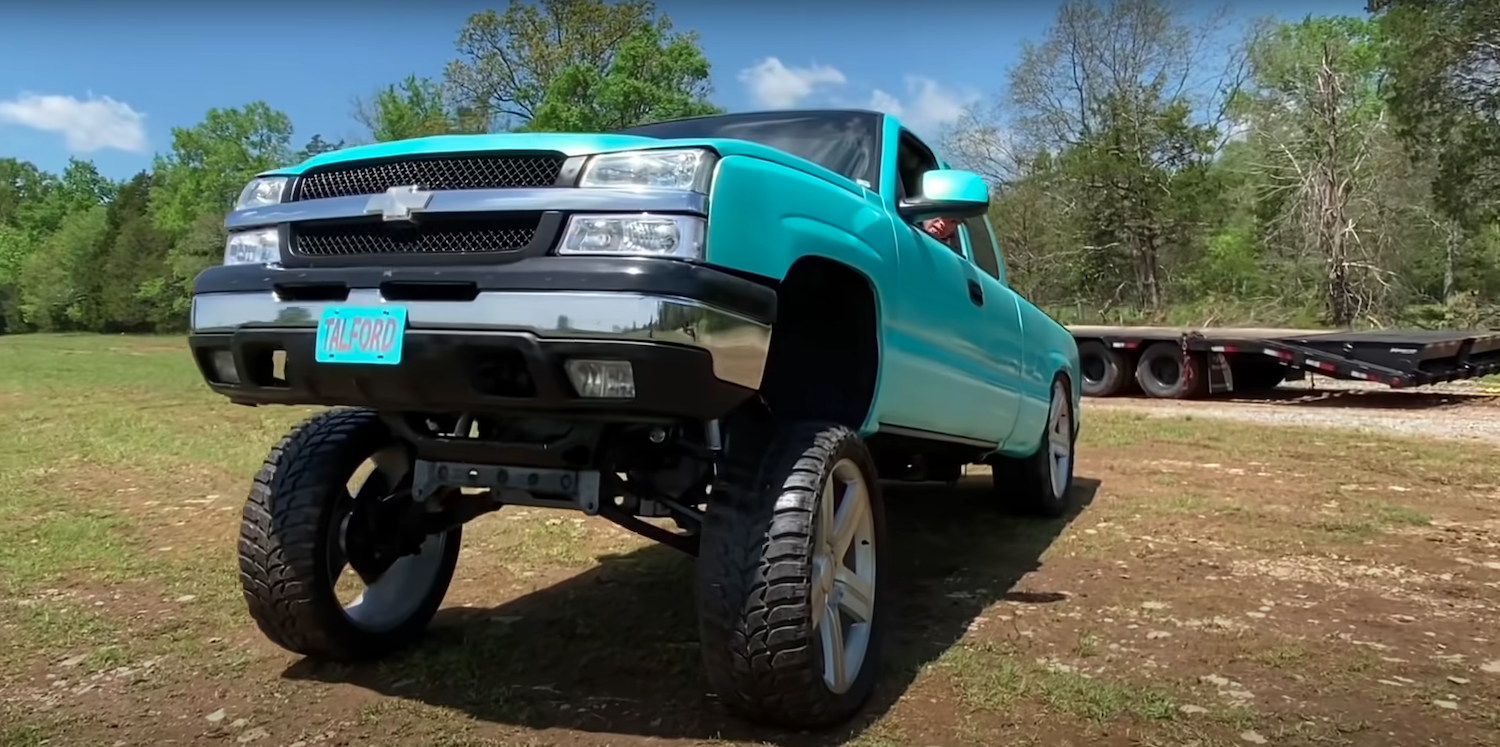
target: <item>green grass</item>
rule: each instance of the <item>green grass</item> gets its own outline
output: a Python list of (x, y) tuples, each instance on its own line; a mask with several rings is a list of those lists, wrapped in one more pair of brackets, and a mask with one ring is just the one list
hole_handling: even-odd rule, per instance
[(1039, 664), (1017, 649), (1004, 645), (981, 643), (959, 645), (949, 650), (941, 660), (952, 676), (961, 699), (974, 707), (998, 714), (1010, 713), (1023, 701), (1037, 704), (1050, 711), (1078, 718), (1096, 727), (1110, 725), (1124, 718), (1149, 722), (1175, 719), (1176, 712), (1171, 693), (1164, 688), (1120, 681), (1107, 677)]
[[(196, 626), (238, 620), (231, 544), (216, 553), (160, 552), (143, 535), (139, 505), (148, 497), (165, 505), (200, 498), (211, 491), (243, 490), (243, 480), (296, 413), (235, 407), (209, 392), (198, 378), (181, 338), (61, 336), (0, 336), (0, 419), (8, 424), (0, 432), (0, 608), (7, 619), (19, 621), (33, 638), (30, 655), (63, 656), (91, 643), (115, 646), (120, 659), (174, 650), (197, 637)], [(33, 597), (47, 588), (99, 591), (122, 586), (169, 599), (191, 594), (198, 598), (185, 622), (158, 621), (149, 640), (127, 634), (119, 620), (85, 601)], [(218, 514), (232, 522), (231, 511)]]
[[(234, 560), (238, 510), (249, 477), (268, 449), (308, 409), (236, 407), (203, 386), (180, 338), (64, 336), (0, 337), (0, 516), (0, 626), (28, 646), (0, 648), (0, 688), (23, 681), (39, 666), (81, 656), (75, 671), (85, 675), (164, 656), (177, 685), (253, 689), (298, 687), (281, 680), (241, 680), (266, 653), (205, 643), (209, 638), (256, 635), (244, 612)], [(930, 521), (915, 530), (935, 561), (979, 532), (995, 547), (970, 552), (963, 583), (987, 584), (986, 571), (1029, 545), (1112, 566), (1127, 535), (1116, 529), (1085, 530), (1101, 521), (1137, 521), (1131, 532), (1169, 535), (1181, 526), (1270, 555), (1295, 545), (1348, 552), (1396, 530), (1425, 526), (1464, 500), (1476, 506), (1473, 486), (1499, 483), (1494, 449), (1310, 429), (1253, 427), (1197, 418), (1149, 418), (1121, 411), (1090, 410), (1085, 402), (1079, 477), (1104, 479), (1088, 516), (1054, 541), (1060, 525), (992, 517), (958, 523)], [(435, 630), (433, 643), (355, 672), (370, 690), (404, 681), (411, 691), (442, 692), (446, 708), (396, 696), (336, 716), (394, 742), (444, 745), (529, 744), (525, 733), (494, 740), (476, 721), (531, 725), (558, 718), (546, 689), (558, 680), (593, 683), (622, 672), (652, 672), (665, 686), (700, 692), (689, 561), (668, 551), (645, 550), (601, 524), (539, 515), (521, 520), (488, 516), (465, 537), (473, 589), (504, 608)], [(1189, 702), (1177, 683), (1057, 670), (1008, 643), (959, 643), (940, 657), (911, 662), (915, 671), (937, 672), (978, 720), (952, 725), (956, 737), (928, 737), (888, 717), (853, 739), (866, 747), (935, 743), (990, 744), (993, 726), (1016, 710), (1101, 731), (1118, 721), (1146, 734), (1141, 744), (1187, 729), (1174, 704)], [(76, 723), (60, 717), (0, 712), (0, 747), (60, 744)], [(1110, 629), (1085, 616), (1057, 645), (1079, 667), (1111, 662)], [(1285, 480), (1279, 488), (1193, 468), (1166, 474), (1152, 463), (1164, 459), (1196, 464), (1266, 463)], [(1291, 643), (1246, 657), (1250, 665), (1284, 675), (1314, 664), (1344, 671)], [(1225, 728), (1249, 728), (1258, 716), (1221, 710), (1213, 715)], [(511, 587), (544, 577), (532, 598), (516, 600)], [(571, 641), (564, 647), (531, 646), (542, 635)], [(1386, 494), (1377, 489), (1398, 484), (1417, 489)], [(1369, 492), (1341, 493), (1342, 485), (1373, 487)], [(897, 646), (892, 659), (916, 656)]]

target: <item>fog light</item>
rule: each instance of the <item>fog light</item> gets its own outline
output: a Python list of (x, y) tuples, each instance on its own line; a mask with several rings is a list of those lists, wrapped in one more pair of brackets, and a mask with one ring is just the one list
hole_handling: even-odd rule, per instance
[(572, 385), (580, 396), (588, 398), (634, 398), (635, 388), (632, 365), (627, 361), (593, 360), (574, 359), (566, 362), (565, 368)]
[(221, 382), (238, 386), (241, 382), (235, 363), (232, 351), (227, 349), (213, 350), (210, 359), (210, 363), (215, 377)]

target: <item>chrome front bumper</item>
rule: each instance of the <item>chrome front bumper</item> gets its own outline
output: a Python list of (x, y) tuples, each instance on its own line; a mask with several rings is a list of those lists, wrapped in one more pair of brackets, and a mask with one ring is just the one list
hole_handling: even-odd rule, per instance
[(711, 353), (715, 375), (724, 381), (755, 390), (760, 386), (772, 334), (770, 326), (713, 306), (685, 298), (624, 293), (488, 291), (479, 293), (473, 301), (387, 301), (377, 289), (354, 289), (343, 302), (284, 301), (271, 291), (198, 294), (192, 300), (191, 327), (193, 334), (229, 333), (242, 328), (265, 329), (315, 329), (325, 307), (399, 305), (407, 309), (407, 327), (415, 330), (468, 332), (523, 331), (546, 339), (655, 342), (696, 347)]

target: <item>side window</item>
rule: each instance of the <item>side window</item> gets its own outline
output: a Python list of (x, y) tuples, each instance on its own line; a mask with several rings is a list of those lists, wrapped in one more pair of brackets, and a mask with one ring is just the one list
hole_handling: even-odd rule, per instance
[[(900, 134), (897, 150), (896, 165), (897, 201), (920, 194), (922, 177), (926, 172), (940, 168), (939, 161), (930, 149), (911, 133), (903, 129)], [(964, 256), (964, 249), (961, 243), (961, 232), (955, 232), (951, 237), (938, 241), (960, 256)], [(913, 230), (922, 231), (921, 225), (912, 224)]]
[(920, 191), (922, 175), (928, 171), (938, 168), (938, 162), (934, 154), (922, 142), (904, 128), (901, 132), (897, 150), (896, 168), (898, 199), (919, 195)]
[(997, 255), (996, 247), (990, 230), (984, 216), (967, 219), (964, 224), (968, 234), (973, 260), (978, 267), (993, 278), (1004, 282)]

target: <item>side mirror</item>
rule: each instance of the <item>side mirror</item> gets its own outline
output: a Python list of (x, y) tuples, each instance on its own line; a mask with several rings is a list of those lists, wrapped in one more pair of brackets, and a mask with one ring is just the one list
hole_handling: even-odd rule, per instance
[(902, 200), (898, 206), (898, 212), (906, 221), (913, 222), (940, 217), (958, 219), (966, 219), (984, 215), (988, 211), (990, 199), (988, 187), (979, 175), (969, 171), (953, 169), (938, 169), (925, 172), (922, 177), (921, 195)]

